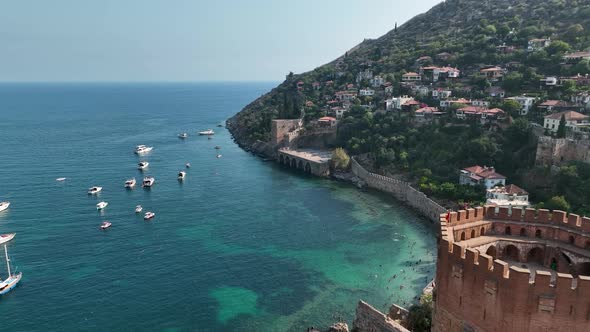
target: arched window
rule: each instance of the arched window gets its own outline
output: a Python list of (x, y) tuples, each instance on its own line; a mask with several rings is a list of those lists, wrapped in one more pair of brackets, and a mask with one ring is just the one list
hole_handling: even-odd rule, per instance
[(475, 238), (476, 237), (476, 233), (475, 230), (472, 230), (471, 233), (471, 237), (469, 238)]
[(511, 229), (509, 226), (505, 228), (505, 235), (511, 235)]
[(465, 239), (465, 232), (462, 232), (460, 237), (461, 241), (464, 241)]
[(512, 245), (509, 245), (505, 247), (503, 253), (503, 259), (509, 259), (515, 261), (519, 261), (519, 250), (516, 246)]
[(535, 233), (535, 237), (538, 238), (542, 238), (542, 233), (540, 229), (537, 229)]
[(496, 258), (496, 254), (497, 255), (495, 246), (491, 245), (493, 246), (491, 246), (487, 249), (486, 254), (490, 256), (494, 259)]
[(575, 242), (575, 237), (572, 235), (570, 235), (568, 239), (568, 241), (570, 244), (574, 244)]
[(526, 236), (526, 230), (525, 228), (521, 228), (520, 232), (520, 236), (524, 236), (522, 237)]
[(480, 230), (480, 236), (484, 236), (485, 234), (485, 229), (483, 226)]

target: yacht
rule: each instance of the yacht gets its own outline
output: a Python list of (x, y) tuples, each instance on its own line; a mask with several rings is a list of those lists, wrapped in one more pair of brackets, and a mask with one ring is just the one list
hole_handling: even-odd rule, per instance
[(146, 177), (143, 180), (142, 186), (145, 187), (149, 187), (153, 186), (154, 182), (155, 182), (155, 178), (150, 176)]
[(141, 213), (143, 209), (144, 208), (140, 205), (137, 205), (135, 209), (135, 213)]
[(149, 220), (155, 217), (155, 213), (151, 212), (146, 212), (144, 216), (144, 220)]
[(136, 179), (134, 178), (130, 179), (129, 179), (125, 181), (125, 188), (134, 188), (136, 184)]
[(16, 274), (11, 272), (10, 261), (7, 251), (7, 246), (8, 245), (4, 244), (4, 248), (7, 268), (8, 272), (8, 278), (2, 281), (0, 278), (0, 295), (6, 294), (12, 290), (19, 283), (22, 278), (22, 271)]
[(223, 156), (221, 154), (216, 154), (218, 155), (215, 157), (220, 158)]
[(107, 202), (102, 201), (97, 204), (96, 203), (97, 210), (101, 210), (107, 207), (105, 206), (108, 206), (108, 202)]
[(186, 163), (185, 166), (186, 168), (190, 168), (191, 166), (191, 164), (190, 163)]
[(56, 181), (61, 182), (65, 181), (67, 179), (64, 177), (60, 177), (62, 178), (57, 178)]
[(0, 202), (0, 211), (4, 211), (5, 210), (9, 207), (11, 203), (7, 201), (3, 201), (5, 202)]
[(105, 221), (101, 224), (100, 228), (103, 230), (107, 229), (107, 228), (111, 227), (112, 223), (107, 221)]
[(15, 237), (16, 233), (9, 233), (7, 234), (0, 234), (0, 244), (6, 243), (13, 239)]
[(149, 162), (145, 161), (142, 161), (138, 163), (138, 168), (139, 170), (143, 170), (147, 168), (149, 166)]
[(182, 179), (183, 181), (186, 175), (186, 172), (182, 171), (181, 170), (178, 174), (178, 180), (182, 181)]
[(199, 132), (199, 135), (206, 136), (204, 135), (211, 136), (209, 135), (214, 135), (214, 131), (211, 129), (207, 129), (209, 130)]
[(88, 193), (89, 194), (91, 195), (100, 193), (102, 191), (102, 187), (96, 186), (92, 186), (94, 187), (89, 188)]
[(189, 135), (187, 135), (189, 134), (185, 132), (178, 135), (179, 138), (184, 139), (188, 138)]
[(145, 145), (138, 145), (137, 147), (136, 145), (135, 152), (137, 154), (142, 154), (150, 152), (153, 150), (153, 147), (149, 147)]

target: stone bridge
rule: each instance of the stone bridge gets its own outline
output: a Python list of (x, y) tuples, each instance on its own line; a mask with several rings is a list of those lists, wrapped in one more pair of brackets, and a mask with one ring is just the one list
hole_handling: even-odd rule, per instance
[(307, 149), (297, 149), (295, 150), (286, 148), (278, 149), (277, 161), (282, 165), (288, 166), (293, 169), (297, 169), (309, 174), (311, 174), (322, 177), (326, 177), (330, 175), (330, 171), (331, 151)]

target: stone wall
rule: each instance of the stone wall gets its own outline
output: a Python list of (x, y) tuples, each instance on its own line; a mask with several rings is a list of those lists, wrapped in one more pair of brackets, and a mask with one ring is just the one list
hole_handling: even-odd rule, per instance
[(413, 208), (433, 222), (438, 222), (440, 214), (447, 210), (421, 192), (413, 188), (409, 183), (370, 172), (361, 166), (353, 157), (351, 160), (351, 170), (355, 175), (366, 183), (368, 187), (392, 194), (397, 199), (403, 202)]
[(411, 332), (386, 315), (382, 313), (370, 305), (363, 301), (359, 301), (356, 311), (356, 317), (353, 323), (353, 331), (362, 332), (373, 332), (377, 331), (382, 332)]
[(571, 161), (581, 161), (590, 163), (590, 141), (584, 140), (561, 139), (557, 139), (549, 137), (539, 137), (537, 148), (535, 164), (541, 166), (550, 166), (554, 165), (558, 166)]
[(282, 146), (289, 143), (297, 138), (298, 133), (302, 126), (302, 120), (300, 119), (284, 120), (272, 120), (271, 127), (271, 144), (274, 146)]

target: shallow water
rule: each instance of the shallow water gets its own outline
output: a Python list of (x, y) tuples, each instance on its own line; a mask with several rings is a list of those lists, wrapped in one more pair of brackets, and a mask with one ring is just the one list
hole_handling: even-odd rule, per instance
[[(357, 300), (362, 298), (383, 310), (393, 302), (411, 302), (433, 274), (435, 238), (428, 223), (389, 197), (374, 193), (363, 193), (347, 185), (297, 174), (256, 158), (236, 147), (226, 129), (215, 126), (275, 85), (270, 83), (212, 84), (2, 84), (0, 92), (0, 199), (13, 202), (9, 210), (0, 213), (0, 233), (17, 232), (17, 238), (8, 246), (14, 265), (25, 274), (19, 287), (0, 300), (3, 331), (91, 330), (212, 331), (301, 331), (310, 326), (326, 326), (339, 317), (352, 321)], [(126, 178), (143, 178), (135, 166), (140, 159), (151, 162), (146, 174), (157, 177), (152, 190), (122, 188)], [(153, 222), (145, 222), (133, 210), (138, 203), (157, 214)], [(132, 151), (137, 144), (154, 145), (153, 153), (139, 159)], [(187, 161), (192, 165), (183, 184), (175, 177)], [(105, 188), (97, 198), (86, 194), (87, 188), (96, 184)], [(211, 141), (195, 132), (211, 128), (217, 132)], [(103, 213), (97, 212), (94, 204), (102, 200), (110, 203)], [(104, 219), (114, 224), (107, 232), (97, 229)], [(184, 141), (176, 137), (182, 130), (192, 135)], [(222, 158), (216, 158), (215, 145), (221, 146)], [(5, 277), (5, 262), (0, 263), (0, 277)], [(54, 180), (66, 176), (64, 183)]]

